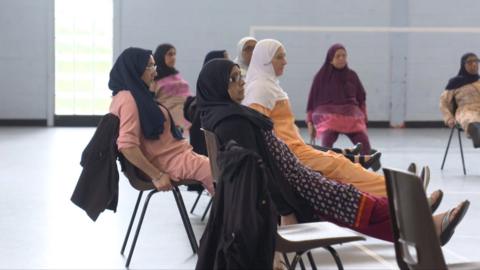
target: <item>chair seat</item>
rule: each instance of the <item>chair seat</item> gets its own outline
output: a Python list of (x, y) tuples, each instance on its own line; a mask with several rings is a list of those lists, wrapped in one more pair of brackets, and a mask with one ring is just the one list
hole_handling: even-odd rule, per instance
[(348, 229), (343, 228), (329, 222), (313, 222), (311, 223), (306, 223), (283, 226), (278, 228), (277, 233), (277, 240), (276, 249), (277, 251), (287, 253), (292, 252), (296, 252), (300, 250), (307, 250), (315, 248), (350, 242), (354, 241), (365, 240), (365, 238)]
[(449, 270), (479, 270), (480, 268), (480, 262), (469, 262), (465, 263), (461, 263), (449, 264), (447, 266)]

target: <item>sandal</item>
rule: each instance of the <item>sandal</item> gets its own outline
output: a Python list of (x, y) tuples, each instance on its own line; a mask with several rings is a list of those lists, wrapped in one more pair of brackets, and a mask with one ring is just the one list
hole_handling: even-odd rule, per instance
[(344, 151), (346, 154), (357, 155), (361, 152), (363, 145), (362, 147), (362, 143), (358, 143), (356, 144), (351, 148), (345, 148)]
[[(432, 214), (437, 210), (443, 198), (443, 191), (441, 190), (436, 190), (427, 198), (431, 211)], [(439, 194), (436, 200), (434, 202), (432, 196), (435, 192), (438, 192)]]
[(430, 170), (428, 166), (424, 166), (420, 174), (420, 178), (422, 182), (425, 191), (426, 190), (427, 190), (429, 184), (430, 178)]
[(465, 215), (469, 207), (470, 203), (468, 200), (464, 200), (466, 201), (462, 202), (457, 214), (452, 218), (450, 218), (451, 215), (455, 208), (452, 209), (447, 212), (442, 219), (441, 225), (440, 242), (441, 246), (443, 246), (448, 243), (448, 242), (451, 238), (452, 237), (456, 227), (458, 225)]
[(361, 158), (360, 160), (360, 164), (366, 169), (368, 169), (370, 168), (375, 171), (379, 170), (381, 166), (380, 160), (381, 154), (381, 152), (377, 152), (371, 155), (370, 154), (370, 158), (368, 161), (362, 162)]

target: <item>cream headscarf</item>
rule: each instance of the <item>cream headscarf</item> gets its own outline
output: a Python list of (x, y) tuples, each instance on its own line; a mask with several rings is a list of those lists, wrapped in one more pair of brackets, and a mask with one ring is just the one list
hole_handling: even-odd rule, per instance
[(256, 103), (270, 110), (274, 107), (276, 102), (280, 100), (288, 99), (287, 93), (280, 87), (279, 82), (275, 73), (271, 62), (277, 50), (281, 47), (285, 49), (279, 41), (272, 39), (266, 39), (259, 41), (255, 47), (246, 77), (246, 91), (245, 98), (241, 104), (248, 106), (251, 104)]
[(249, 41), (258, 41), (253, 37), (244, 37), (238, 42), (237, 47), (237, 56), (234, 60), (234, 62), (238, 64), (242, 70), (246, 72), (248, 70), (248, 66), (245, 62), (242, 55), (245, 44)]

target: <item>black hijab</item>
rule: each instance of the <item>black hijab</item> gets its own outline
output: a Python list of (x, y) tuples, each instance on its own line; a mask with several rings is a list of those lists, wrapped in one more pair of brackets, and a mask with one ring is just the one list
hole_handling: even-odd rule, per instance
[(461, 61), (461, 66), (457, 76), (454, 77), (450, 79), (446, 87), (447, 90), (454, 90), (459, 88), (463, 86), (474, 82), (480, 79), (480, 78), (479, 74), (470, 74), (465, 68), (465, 66), (467, 59), (472, 56), (478, 57), (473, 53), (467, 53), (462, 56)]
[[(130, 91), (135, 100), (139, 115), (142, 132), (145, 138), (150, 139), (158, 139), (163, 132), (165, 118), (154, 99), (153, 93), (149, 91), (148, 87), (141, 78), (148, 64), (152, 51), (139, 48), (130, 47), (122, 52), (117, 59), (110, 72), (110, 77), (108, 85), (113, 92), (114, 97), (120, 90), (126, 90)], [(178, 139), (182, 138), (181, 134), (174, 127), (171, 131), (173, 136)], [(171, 126), (174, 126), (173, 121)]]
[(166, 77), (172, 75), (177, 74), (178, 72), (175, 68), (167, 66), (165, 62), (165, 56), (170, 49), (175, 48), (173, 45), (165, 43), (166, 44), (161, 44), (157, 47), (153, 56), (155, 61), (157, 65), (157, 75), (154, 80), (158, 80)]
[(201, 114), (202, 127), (208, 130), (213, 131), (218, 123), (224, 119), (231, 116), (237, 115), (245, 117), (254, 125), (261, 129), (270, 130), (273, 128), (273, 124), (267, 117), (256, 111), (233, 101), (228, 94), (228, 89), (230, 74), (234, 66), (238, 66), (232, 61), (225, 59), (214, 59), (204, 65), (199, 75), (197, 82), (197, 105)]
[(211, 60), (214, 59), (220, 58), (221, 59), (225, 59), (225, 54), (226, 50), (214, 50), (209, 52), (208, 52), (206, 56), (205, 57), (203, 64), (204, 65)]

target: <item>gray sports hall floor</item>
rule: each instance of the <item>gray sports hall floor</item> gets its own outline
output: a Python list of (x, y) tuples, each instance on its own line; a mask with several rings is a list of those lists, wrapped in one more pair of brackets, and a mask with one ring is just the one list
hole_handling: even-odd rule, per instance
[[(0, 269), (38, 269), (42, 268), (81, 269), (122, 269), (125, 259), (119, 254), (120, 248), (137, 193), (130, 187), (123, 176), (120, 180), (120, 199), (117, 213), (106, 212), (94, 223), (79, 209), (68, 200), (72, 192), (80, 172), (79, 160), (81, 152), (93, 133), (94, 128), (12, 128), (0, 127), (0, 134)], [(472, 203), (469, 211), (450, 242), (443, 250), (448, 262), (480, 260), (478, 245), (480, 235), (475, 228), (480, 228), (480, 150), (473, 150), (470, 141), (463, 141), (466, 155), (467, 176), (463, 176), (457, 139), (453, 143), (444, 172), (439, 169), (449, 130), (445, 129), (370, 129), (369, 133), (373, 146), (383, 152), (382, 161), (385, 166), (405, 169), (411, 160), (421, 165), (427, 164), (431, 166), (432, 176), (429, 192), (441, 187), (446, 194), (439, 211), (445, 210), (467, 197)], [(197, 259), (191, 252), (173, 197), (171, 193), (161, 193), (153, 197), (137, 246), (131, 265), (131, 269), (192, 269)], [(347, 244), (337, 249), (347, 269), (396, 269), (392, 244), (372, 239), (356, 244)], [(200, 221), (200, 215), (209, 200), (206, 195), (200, 202), (195, 215), (190, 216), (198, 239), (206, 224)], [(335, 269), (333, 261), (324, 250), (315, 250), (314, 254), (319, 269)], [(184, 191), (183, 196), (188, 209), (191, 205), (197, 193)], [(343, 136), (337, 145), (348, 145)]]

